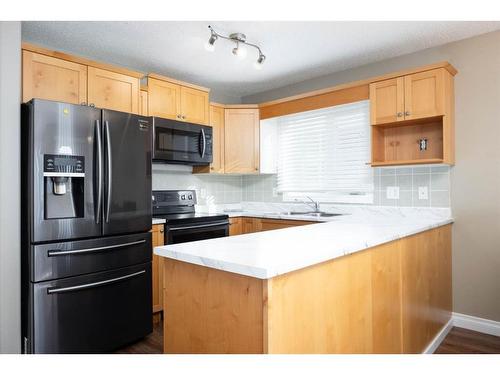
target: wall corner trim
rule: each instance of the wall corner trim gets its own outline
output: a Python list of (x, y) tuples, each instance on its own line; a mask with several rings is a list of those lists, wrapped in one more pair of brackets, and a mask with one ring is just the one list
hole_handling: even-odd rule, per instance
[(450, 319), (439, 332), (430, 343), (424, 350), (421, 354), (433, 354), (451, 330), (453, 328), (454, 324), (453, 318), (450, 318)]
[(500, 336), (500, 321), (495, 321), (478, 317), (453, 312), (455, 313), (452, 314), (453, 326), (471, 330), (479, 332), (496, 336)]

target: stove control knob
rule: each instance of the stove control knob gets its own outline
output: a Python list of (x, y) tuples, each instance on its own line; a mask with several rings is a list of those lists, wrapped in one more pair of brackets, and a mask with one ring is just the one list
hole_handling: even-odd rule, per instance
[(181, 198), (181, 200), (185, 200), (186, 199), (185, 195), (182, 195)]
[(193, 196), (190, 194), (188, 197), (189, 200), (192, 200)]

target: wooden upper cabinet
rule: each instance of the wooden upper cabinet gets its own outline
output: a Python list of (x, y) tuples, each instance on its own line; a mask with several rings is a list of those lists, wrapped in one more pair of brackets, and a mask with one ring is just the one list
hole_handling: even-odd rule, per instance
[(23, 51), (23, 102), (27, 102), (33, 98), (37, 98), (77, 104), (87, 103), (87, 66), (80, 64), (51, 57), (29, 51)]
[(371, 122), (374, 126), (376, 124), (389, 123), (404, 120), (404, 77), (399, 77), (370, 84), (370, 102)]
[(416, 119), (444, 115), (445, 90), (444, 77), (446, 70), (442, 68), (409, 75), (404, 77), (405, 99), (405, 120)]
[(225, 173), (257, 173), (259, 170), (259, 130), (260, 122), (258, 109), (248, 108), (235, 108), (227, 109), (226, 107), (225, 112), (224, 139), (224, 167)]
[(201, 90), (174, 82), (151, 77), (148, 77), (149, 105), (149, 115), (154, 116), (205, 125), (209, 125), (209, 96), (208, 91)]
[(206, 92), (187, 87), (181, 86), (180, 89), (180, 112), (182, 121), (206, 125), (209, 123), (209, 97), (208, 92)]
[(138, 78), (132, 77), (119, 73), (88, 66), (88, 101), (89, 105), (94, 105), (99, 108), (103, 108), (130, 113), (139, 113), (139, 92), (140, 83)]
[(139, 105), (139, 114), (143, 116), (148, 116), (148, 91), (144, 90), (140, 90)]
[(171, 119), (181, 120), (180, 110), (181, 106), (180, 95), (180, 86), (169, 82), (152, 78), (148, 78), (148, 86), (149, 98), (148, 109), (149, 116), (154, 116)]
[(224, 173), (224, 135), (225, 115), (223, 107), (214, 106), (210, 106), (210, 125), (212, 126), (213, 132), (212, 136), (213, 144), (212, 148), (213, 152), (213, 160), (210, 166), (210, 172), (215, 173)]

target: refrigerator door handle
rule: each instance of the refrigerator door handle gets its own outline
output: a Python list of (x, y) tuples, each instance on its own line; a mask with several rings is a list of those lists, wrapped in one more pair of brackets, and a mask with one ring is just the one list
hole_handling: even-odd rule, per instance
[(97, 224), (100, 223), (101, 212), (102, 206), (102, 187), (103, 183), (102, 178), (102, 172), (103, 168), (102, 163), (102, 141), (100, 121), (96, 119), (96, 142), (95, 142), (97, 149), (97, 167), (98, 171), (97, 172), (97, 203), (95, 209), (95, 220)]
[(111, 143), (109, 129), (109, 125), (108, 121), (104, 121), (105, 131), (106, 144), (107, 166), (107, 194), (106, 201), (105, 222), (108, 223), (109, 221), (110, 210), (111, 204), (112, 180), (112, 164), (111, 147)]
[(112, 283), (123, 280), (132, 278), (147, 272), (143, 270), (138, 272), (127, 275), (106, 280), (97, 282), (79, 285), (68, 287), (57, 288), (47, 289), (47, 293), (50, 294), (66, 292), (75, 291), (79, 290), (92, 288)]
[(99, 247), (83, 249), (75, 250), (67, 250), (63, 251), (57, 250), (49, 250), (47, 254), (49, 257), (66, 255), (81, 254), (83, 253), (98, 252), (105, 250), (113, 249), (141, 244), (146, 242), (146, 240), (139, 240), (136, 241), (120, 244), (111, 245)]

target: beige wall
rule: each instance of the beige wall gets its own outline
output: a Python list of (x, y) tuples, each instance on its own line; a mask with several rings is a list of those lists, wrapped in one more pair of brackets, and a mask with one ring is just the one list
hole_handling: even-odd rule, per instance
[(385, 73), (444, 60), (451, 62), (459, 71), (455, 79), (456, 109), (456, 166), (451, 169), (451, 203), (453, 214), (456, 220), (453, 231), (453, 281), (454, 311), (485, 318), (500, 321), (500, 31), (461, 41), (323, 77), (263, 93), (242, 98), (244, 103), (261, 102)]

